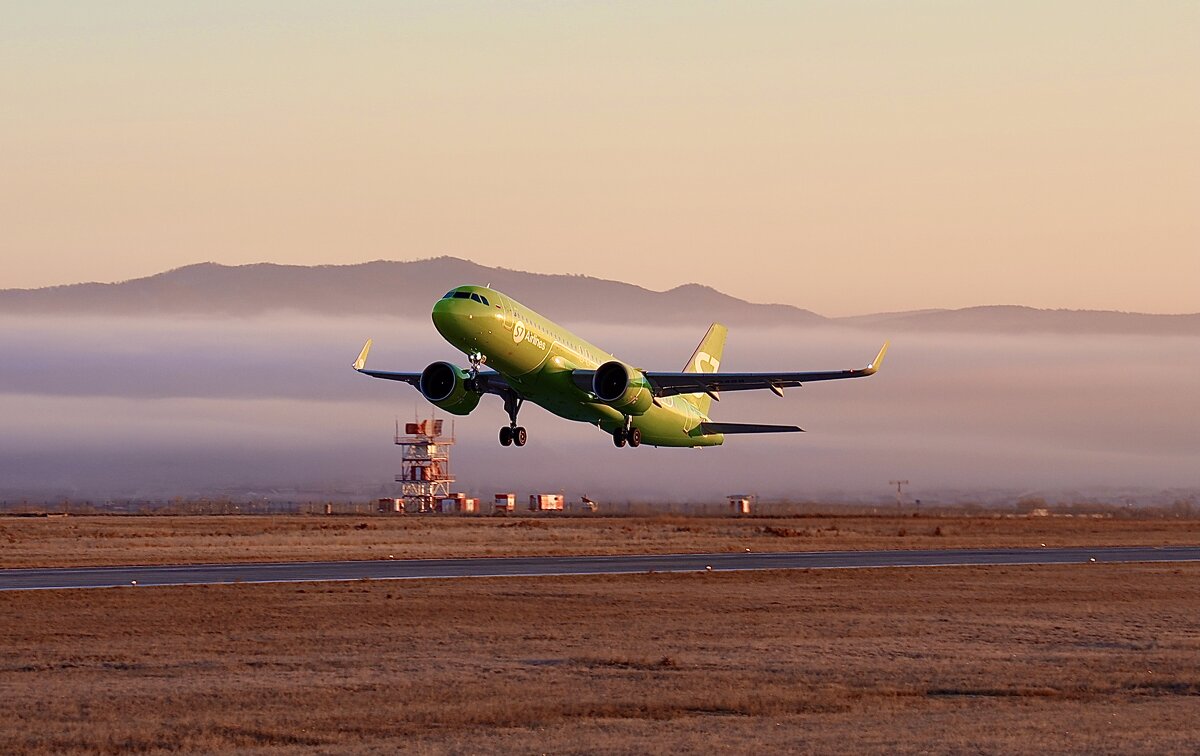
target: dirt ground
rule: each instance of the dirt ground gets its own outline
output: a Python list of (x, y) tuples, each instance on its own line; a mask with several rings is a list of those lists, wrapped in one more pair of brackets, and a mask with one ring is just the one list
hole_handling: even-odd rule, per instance
[(1193, 753), (1200, 749), (1200, 565), (1095, 565), (1082, 566), (907, 569), (260, 585), (0, 593), (0, 753), (120, 753), (189, 752), (462, 753), (497, 751), (570, 753), (853, 752), (990, 752)]
[(259, 516), (231, 515), (227, 516), (130, 516), (0, 517), (0, 568), (13, 567), (249, 561), (275, 561), (488, 556), (764, 551), (1018, 547), (1200, 544), (1200, 519), (1162, 519), (1148, 520), (1065, 518), (807, 516), (784, 518), (687, 517), (536, 518), (450, 517)]

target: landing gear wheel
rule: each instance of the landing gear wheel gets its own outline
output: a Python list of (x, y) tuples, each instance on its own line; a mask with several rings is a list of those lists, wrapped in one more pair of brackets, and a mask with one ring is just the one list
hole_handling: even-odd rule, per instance
[(614, 445), (618, 448), (623, 448), (626, 444), (626, 435), (624, 429), (617, 429), (613, 434)]
[(499, 432), (499, 440), (501, 445), (506, 447), (511, 445), (514, 441), (512, 428), (504, 425)]
[(512, 440), (515, 446), (522, 447), (527, 443), (527, 433), (525, 428), (518, 426), (512, 430)]
[(629, 430), (627, 434), (628, 438), (628, 443), (631, 448), (640, 446), (642, 439), (642, 433), (639, 428), (634, 427)]

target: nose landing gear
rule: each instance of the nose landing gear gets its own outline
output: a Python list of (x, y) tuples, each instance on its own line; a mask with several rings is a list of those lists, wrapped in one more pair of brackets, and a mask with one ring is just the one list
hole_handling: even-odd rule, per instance
[(482, 365), (486, 363), (486, 356), (479, 352), (472, 352), (468, 357), (470, 367), (468, 371), (468, 378), (466, 381), (466, 388), (471, 391), (482, 393), (486, 390), (483, 382), (478, 380), (479, 372)]

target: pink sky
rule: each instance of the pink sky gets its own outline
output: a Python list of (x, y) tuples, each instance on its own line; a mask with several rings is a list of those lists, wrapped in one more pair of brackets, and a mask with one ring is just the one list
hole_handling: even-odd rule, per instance
[(170, 3), (117, 1), (110, 3), (29, 3), (6, 10), (0, 37), (4, 115), (0, 120), (0, 288), (137, 277), (197, 261), (321, 264), (456, 255), (486, 264), (548, 272), (587, 273), (663, 289), (694, 280), (755, 301), (785, 301), (828, 314), (999, 303), (1162, 312), (1200, 312), (1200, 6), (1193, 2), (476, 4), (468, 3)]

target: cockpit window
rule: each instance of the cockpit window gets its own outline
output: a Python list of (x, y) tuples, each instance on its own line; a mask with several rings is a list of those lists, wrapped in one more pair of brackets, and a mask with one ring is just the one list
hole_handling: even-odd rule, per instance
[(470, 299), (486, 306), (490, 306), (488, 299), (480, 294), (468, 291), (460, 290), (451, 290), (444, 295), (441, 299), (449, 299), (453, 298), (460, 299)]

